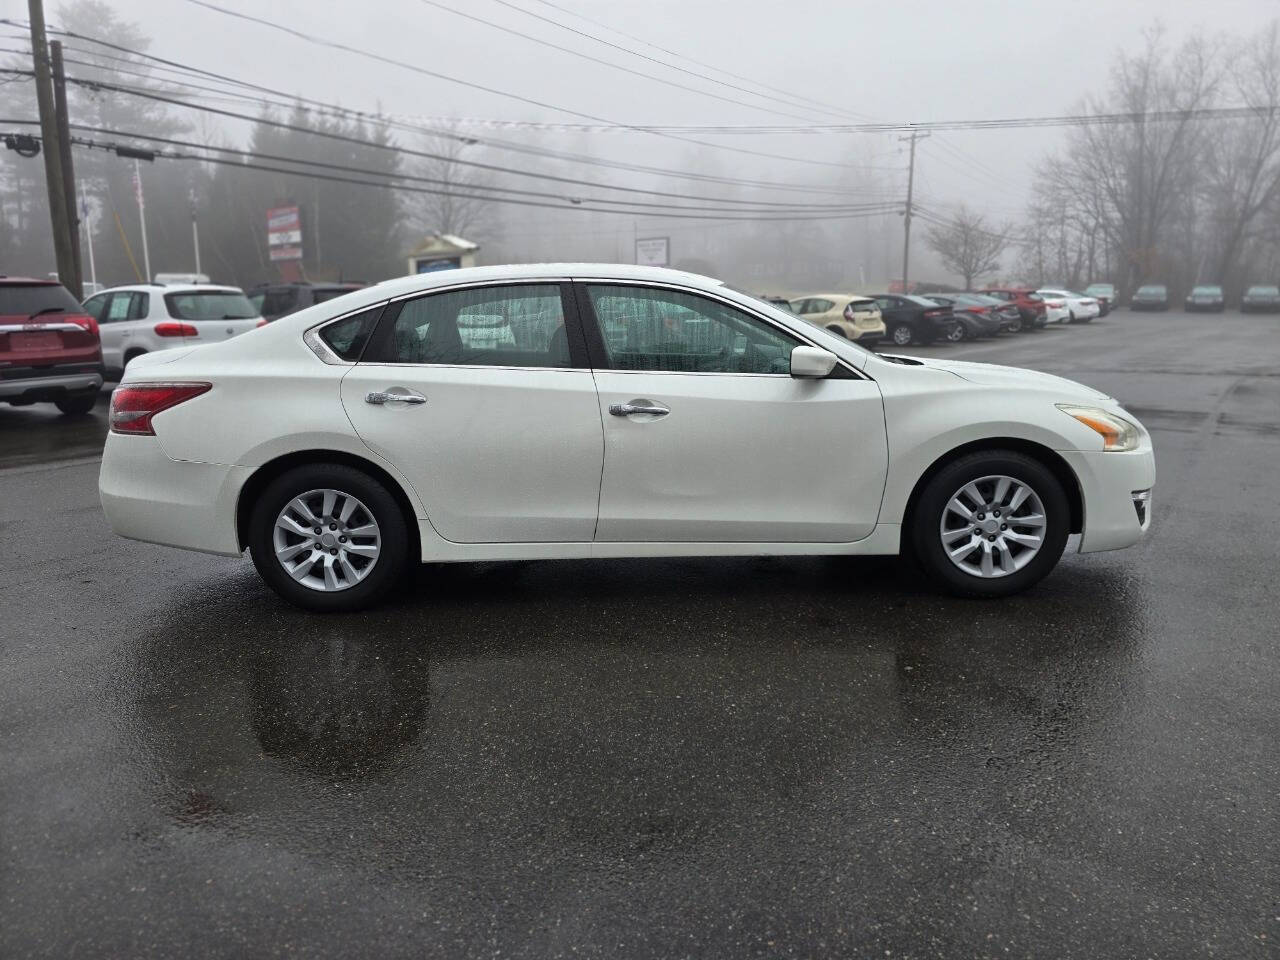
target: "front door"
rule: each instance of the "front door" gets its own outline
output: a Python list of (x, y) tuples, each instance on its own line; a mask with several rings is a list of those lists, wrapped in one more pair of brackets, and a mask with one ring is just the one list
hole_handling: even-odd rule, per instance
[(395, 464), (413, 484), (437, 533), (455, 543), (591, 541), (595, 527), (602, 462), (603, 435), (595, 387), (567, 283), (534, 283), (472, 287), (434, 293), (389, 305), (363, 358), (342, 381), (342, 402), (358, 434), (371, 449)]
[(848, 542), (867, 536), (876, 524), (887, 471), (887, 447), (881, 396), (877, 385), (838, 366), (835, 377), (817, 380), (790, 377), (790, 352), (803, 342), (789, 332), (722, 300), (656, 286), (586, 283), (582, 297), (593, 341), (605, 450), (597, 541), (740, 542)]

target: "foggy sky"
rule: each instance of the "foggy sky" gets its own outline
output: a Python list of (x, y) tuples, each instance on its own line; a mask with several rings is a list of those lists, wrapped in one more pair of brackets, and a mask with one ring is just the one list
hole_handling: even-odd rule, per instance
[[(876, 120), (917, 121), (1028, 116), (1069, 112), (1085, 94), (1102, 89), (1118, 45), (1140, 46), (1143, 31), (1159, 21), (1174, 42), (1199, 31), (1246, 35), (1278, 12), (1270, 0), (1157, 0), (1153, 2), (993, 2), (989, 0), (843, 3), (830, 0), (556, 0), (559, 5), (711, 64)], [(413, 0), (218, 0), (222, 4), (393, 57), (616, 121), (643, 123), (789, 123), (784, 117), (653, 84), (496, 31)], [(460, 116), (574, 123), (580, 118), (503, 99), (333, 51), (176, 0), (114, 0), (115, 11), (151, 33), (154, 54), (346, 106), (428, 117)], [(918, 153), (916, 191), (937, 208), (965, 201), (1001, 220), (1019, 218), (1026, 204), (1033, 164), (1063, 136), (1057, 129), (938, 133)], [(681, 167), (701, 161), (718, 173), (812, 182), (840, 171), (693, 148), (631, 131), (539, 140), (549, 146), (589, 151), (598, 156)], [(890, 194), (905, 187), (905, 151), (894, 134), (708, 138), (776, 153), (879, 167)], [(621, 54), (486, 0), (470, 0), (457, 8), (563, 45), (737, 99), (752, 98)], [(528, 9), (662, 59), (663, 55), (531, 0), (519, 0)], [(25, 17), (23, 0), (0, 0), (6, 15)], [(46, 0), (49, 20), (57, 24), (57, 0)], [(546, 216), (571, 225), (573, 215), (553, 213)], [(490, 130), (490, 135), (517, 139), (510, 130)], [(520, 165), (510, 154), (491, 158)]]

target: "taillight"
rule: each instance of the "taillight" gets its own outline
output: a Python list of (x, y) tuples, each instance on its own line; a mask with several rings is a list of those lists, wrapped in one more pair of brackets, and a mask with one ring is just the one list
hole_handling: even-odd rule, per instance
[(944, 311), (940, 309), (934, 309), (930, 310), (925, 310), (922, 317), (929, 318), (936, 318), (944, 315)]
[(111, 431), (118, 434), (153, 435), (152, 419), (156, 414), (211, 390), (211, 384), (207, 382), (158, 382), (121, 385), (112, 394), (109, 420)]
[(99, 336), (99, 329), (97, 321), (91, 316), (86, 315), (70, 315), (67, 319), (80, 326), (96, 338)]
[(265, 318), (260, 318), (254, 327), (259, 328), (263, 327), (268, 324), (268, 320)]
[(849, 321), (854, 321), (855, 319), (852, 302), (844, 308), (843, 313), (844, 318)]
[(971, 312), (978, 314), (984, 314), (989, 312), (990, 308), (986, 306), (974, 306), (970, 308)]
[(191, 324), (169, 321), (165, 321), (155, 324), (154, 331), (159, 337), (183, 337), (188, 336), (195, 337), (199, 335), (198, 329)]

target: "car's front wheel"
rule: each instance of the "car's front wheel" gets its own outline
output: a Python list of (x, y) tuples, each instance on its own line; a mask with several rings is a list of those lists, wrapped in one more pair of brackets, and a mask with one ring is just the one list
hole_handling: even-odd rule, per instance
[(376, 479), (353, 467), (336, 464), (312, 464), (291, 469), (268, 484), (255, 504), (250, 518), (249, 548), (259, 574), (278, 594), (295, 605), (322, 613), (361, 609), (380, 599), (399, 579), (407, 562), (410, 539), (404, 515), (392, 494)]
[(1041, 580), (1057, 563), (1065, 547), (1070, 528), (1070, 507), (1065, 491), (1056, 476), (1038, 460), (1016, 451), (995, 450), (970, 453), (947, 465), (929, 480), (917, 499), (911, 518), (909, 533), (912, 552), (931, 578), (949, 591), (967, 597), (998, 597), (1020, 592)]

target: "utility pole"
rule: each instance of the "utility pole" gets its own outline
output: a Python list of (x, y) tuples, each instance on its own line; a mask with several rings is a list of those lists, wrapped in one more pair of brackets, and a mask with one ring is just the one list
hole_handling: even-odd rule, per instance
[(198, 232), (198, 222), (196, 196), (193, 188), (189, 195), (190, 210), (192, 223), (195, 271), (196, 275), (201, 273), (200, 251)]
[(133, 181), (135, 192), (135, 197), (139, 213), (145, 276), (143, 282), (152, 283), (151, 265), (150, 264), (145, 215), (145, 202), (138, 158), (135, 156)]
[(80, 207), (86, 225), (85, 234), (88, 256), (91, 283), (96, 293), (98, 288), (93, 245), (93, 220), (88, 206), (81, 194)]
[(79, 300), (83, 299), (83, 269), (81, 259), (79, 231), (79, 216), (70, 138), (65, 76), (61, 41), (54, 40), (49, 42), (54, 98), (64, 190), (68, 212), (68, 229), (74, 264), (74, 278), (72, 284), (66, 284), (71, 293)]
[(904, 214), (904, 237), (902, 274), (903, 294), (909, 293), (909, 269), (910, 233), (913, 210), (913, 196), (914, 166), (917, 140), (927, 138), (929, 134), (913, 130), (909, 136), (899, 138), (900, 141), (909, 141), (910, 151), (909, 170), (906, 203)]
[(70, 288), (75, 287), (77, 280), (75, 252), (72, 242), (71, 213), (67, 207), (66, 179), (63, 170), (63, 153), (52, 83), (42, 0), (28, 0), (32, 53), (53, 240), (59, 280)]

